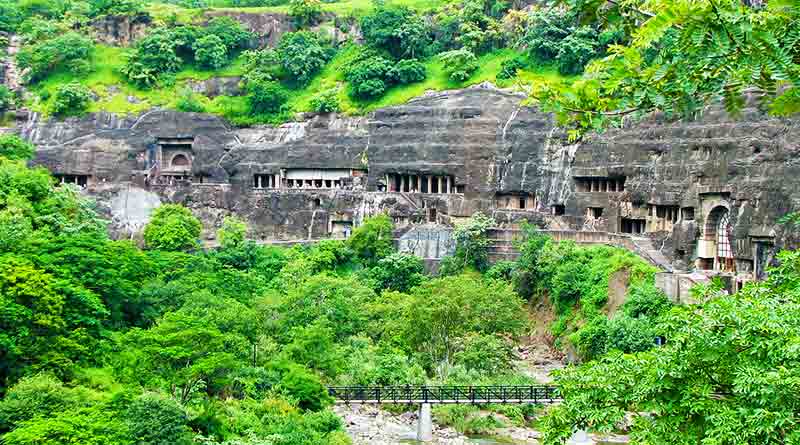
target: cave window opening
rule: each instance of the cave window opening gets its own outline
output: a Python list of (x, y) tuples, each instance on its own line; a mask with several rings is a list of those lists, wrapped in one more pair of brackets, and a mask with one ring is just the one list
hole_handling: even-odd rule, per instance
[(644, 233), (646, 220), (640, 219), (622, 218), (622, 232), (630, 234), (640, 234)]
[(561, 216), (565, 215), (565, 206), (562, 204), (556, 204), (552, 206), (552, 212), (554, 216)]
[(729, 272), (735, 272), (735, 264), (732, 246), (733, 240), (732, 226), (730, 220), (730, 213), (726, 207), (718, 206), (710, 212), (705, 225), (705, 237), (706, 241), (714, 242), (714, 270)]
[(692, 207), (685, 207), (681, 209), (681, 216), (682, 220), (687, 221), (691, 221), (695, 219), (695, 215), (694, 208)]
[[(278, 176), (271, 174), (254, 174), (254, 182), (253, 186), (257, 189), (274, 189), (279, 187), (278, 182)], [(289, 187), (291, 187), (295, 184), (293, 180), (290, 180), (286, 182)]]
[(55, 175), (58, 180), (60, 184), (73, 184), (79, 187), (83, 188), (87, 186), (89, 181), (89, 175), (81, 175), (65, 174), (63, 175)]
[(526, 198), (525, 196), (521, 196), (518, 201), (519, 203), (519, 209), (526, 209)]
[(589, 207), (587, 212), (591, 218), (596, 218), (594, 219), (600, 218), (602, 217), (604, 208), (600, 207)]
[(581, 192), (586, 192), (590, 193), (595, 192), (601, 193), (616, 192), (620, 192), (624, 191), (625, 177), (575, 177), (576, 191)]

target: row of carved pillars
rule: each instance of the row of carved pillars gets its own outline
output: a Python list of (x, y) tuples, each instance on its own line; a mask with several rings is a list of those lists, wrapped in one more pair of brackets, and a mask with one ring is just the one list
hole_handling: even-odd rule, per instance
[(447, 194), (453, 193), (454, 186), (454, 182), (450, 176), (412, 175), (408, 175), (386, 174), (386, 181), (388, 192), (434, 193)]

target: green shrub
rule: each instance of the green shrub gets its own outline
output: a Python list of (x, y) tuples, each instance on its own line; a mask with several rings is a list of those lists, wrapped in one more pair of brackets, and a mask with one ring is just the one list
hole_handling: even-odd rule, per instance
[(329, 45), (324, 45), (316, 34), (306, 31), (284, 33), (277, 48), (278, 58), (283, 68), (298, 85), (304, 85), (333, 57), (334, 51)]
[(289, 96), (285, 88), (277, 82), (271, 81), (249, 82), (247, 86), (248, 94), (247, 98), (251, 114), (256, 115), (274, 113), (278, 112), (287, 101)]
[(205, 107), (200, 101), (191, 89), (187, 87), (180, 91), (176, 104), (176, 109), (185, 112), (196, 112), (200, 113), (205, 112)]
[(379, 56), (374, 56), (363, 59), (357, 62), (346, 71), (345, 76), (350, 85), (353, 96), (364, 99), (375, 98), (383, 95), (390, 85), (390, 75), (392, 72), (392, 65), (390, 61)]
[(77, 82), (60, 85), (56, 90), (52, 107), (53, 113), (59, 115), (68, 115), (79, 114), (85, 111), (92, 99), (90, 90), (85, 86)]
[(503, 260), (497, 262), (488, 269), (486, 273), (486, 278), (489, 279), (500, 280), (510, 282), (514, 279), (517, 269), (517, 263), (514, 261)]
[(366, 43), (376, 48), (384, 50), (397, 59), (408, 57), (421, 57), (425, 55), (427, 47), (430, 43), (430, 31), (421, 17), (407, 8), (384, 7), (382, 3), (372, 13), (363, 17), (360, 22), (360, 27)]
[(13, 160), (27, 160), (33, 157), (35, 150), (34, 145), (14, 134), (5, 133), (0, 135), (0, 157), (4, 157)]
[(499, 80), (505, 80), (513, 78), (517, 76), (517, 71), (525, 67), (525, 63), (520, 57), (516, 57), (502, 62), (500, 72), (495, 76)]
[(228, 59), (227, 48), (222, 39), (215, 35), (211, 34), (198, 38), (192, 45), (195, 59), (200, 66), (205, 68), (216, 69), (220, 68), (227, 64)]
[(512, 369), (515, 356), (512, 345), (505, 339), (496, 335), (478, 334), (472, 334), (465, 337), (459, 351), (455, 354), (454, 363), (463, 365), (466, 369), (477, 371), (483, 374), (490, 375), (495, 375)]
[(22, 379), (9, 389), (4, 398), (0, 400), (0, 432), (8, 431), (15, 428), (19, 424), (38, 416), (47, 417), (76, 407), (80, 401), (75, 392), (66, 387), (54, 376), (46, 374), (39, 374)]
[(229, 54), (236, 50), (245, 48), (253, 37), (253, 34), (250, 32), (239, 22), (230, 17), (224, 16), (211, 18), (203, 31), (206, 36), (215, 36), (221, 40)]
[(24, 45), (16, 55), (18, 66), (24, 71), (23, 80), (27, 82), (35, 82), (41, 80), (49, 74), (59, 69), (66, 69), (75, 74), (85, 74), (88, 70), (88, 63), (93, 50), (93, 44), (91, 40), (74, 32), (55, 35), (53, 38)]
[(661, 290), (657, 288), (651, 283), (642, 283), (631, 287), (628, 292), (628, 297), (622, 307), (623, 310), (626, 315), (633, 318), (645, 317), (656, 318), (669, 310), (672, 305), (667, 296)]
[(450, 79), (455, 82), (465, 82), (478, 68), (477, 58), (471, 51), (462, 49), (444, 52), (437, 55), (443, 63), (445, 67), (444, 69)]
[(0, 85), (0, 111), (4, 111), (7, 110), (13, 106), (15, 100), (14, 93), (8, 89), (5, 85)]
[(144, 12), (144, 2), (141, 0), (90, 0), (90, 9), (89, 14), (93, 17), (104, 15), (133, 16)]
[(424, 265), (422, 259), (412, 254), (400, 253), (394, 253), (379, 260), (375, 266), (369, 270), (369, 277), (375, 281), (375, 291), (386, 290), (405, 292), (422, 283), (425, 279), (424, 270)]
[(606, 349), (611, 350), (615, 349), (627, 353), (643, 352), (653, 348), (655, 345), (655, 338), (657, 335), (656, 320), (645, 318), (632, 318), (623, 314), (619, 314), (609, 321), (607, 331), (608, 344)]
[(338, 89), (334, 88), (316, 94), (310, 101), (311, 108), (314, 112), (321, 113), (326, 113), (337, 112), (340, 110), (340, 106), (338, 96)]
[(188, 419), (186, 414), (183, 410), (174, 400), (157, 394), (146, 393), (139, 396), (132, 401), (126, 412), (125, 419), (129, 427), (131, 436), (140, 442), (155, 445), (169, 445), (174, 444), (178, 445), (191, 444), (190, 432), (187, 426)]
[(202, 226), (199, 220), (186, 208), (177, 204), (167, 204), (159, 207), (154, 211), (144, 230), (144, 238), (147, 246), (153, 249), (172, 251), (187, 250), (197, 247)]
[(19, 24), (21, 23), (23, 16), (18, 4), (15, 0), (4, 0), (0, 2), (0, 31), (11, 33), (15, 32)]
[(425, 80), (426, 76), (426, 70), (423, 64), (414, 59), (407, 59), (398, 61), (392, 69), (391, 74), (392, 78), (399, 84), (408, 84)]
[(599, 56), (599, 44), (597, 40), (598, 36), (595, 30), (588, 26), (584, 26), (577, 29), (562, 41), (557, 56), (558, 66), (560, 74), (569, 75), (580, 74), (588, 62), (593, 58)]
[(347, 242), (357, 256), (369, 262), (375, 262), (391, 254), (394, 249), (393, 244), (393, 224), (390, 217), (386, 214), (380, 214), (364, 220), (361, 225), (355, 228)]
[(279, 390), (295, 402), (301, 409), (313, 411), (319, 411), (330, 403), (331, 399), (325, 386), (323, 386), (319, 378), (301, 366), (293, 364), (283, 364), (277, 366), (282, 376), (279, 383)]
[(585, 263), (576, 261), (568, 261), (559, 265), (555, 273), (552, 278), (550, 297), (556, 309), (557, 314), (565, 314), (579, 301), (589, 287), (587, 280), (589, 273), (589, 269)]
[(318, 0), (290, 0), (289, 5), (289, 14), (295, 21), (299, 25), (303, 26), (312, 25), (316, 23), (322, 14), (321, 2)]
[(143, 87), (151, 87), (155, 85), (162, 74), (177, 72), (184, 61), (177, 54), (179, 46), (192, 44), (188, 40), (189, 36), (182, 36), (188, 38), (185, 40), (175, 32), (165, 28), (159, 28), (151, 32), (143, 38), (138, 40), (133, 51), (120, 71), (132, 82)]
[(239, 247), (244, 244), (247, 231), (247, 224), (239, 218), (235, 216), (224, 217), (222, 225), (217, 232), (217, 239), (223, 249)]

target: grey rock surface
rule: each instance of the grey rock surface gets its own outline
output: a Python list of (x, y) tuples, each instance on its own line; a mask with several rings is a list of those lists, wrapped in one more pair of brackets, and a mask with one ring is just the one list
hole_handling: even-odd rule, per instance
[[(650, 256), (690, 270), (706, 249), (721, 209), (729, 219), (732, 256), (738, 271), (757, 274), (778, 247), (797, 245), (797, 235), (776, 222), (781, 216), (800, 207), (799, 121), (766, 116), (751, 105), (735, 120), (713, 106), (693, 121), (670, 121), (659, 115), (570, 144), (552, 116), (522, 104), (522, 95), (485, 86), (461, 90), (427, 94), (402, 105), (379, 109), (364, 117), (316, 115), (301, 122), (237, 129), (215, 116), (154, 109), (140, 115), (123, 117), (102, 113), (59, 121), (45, 121), (32, 112), (16, 130), (39, 146), (35, 162), (58, 174), (81, 174), (91, 177), (89, 191), (104, 184), (134, 184), (157, 195), (162, 202), (184, 202), (206, 221), (207, 239), (226, 214), (236, 213), (250, 221), (252, 236), (261, 240), (293, 240), (322, 238), (339, 234), (368, 215), (387, 211), (402, 230), (423, 224), (450, 225), (479, 211), (493, 216), (500, 227), (516, 228), (523, 220), (547, 229), (622, 232), (650, 238), (643, 248)], [(292, 175), (334, 170), (348, 173), (338, 187), (287, 188), (285, 180)], [(165, 178), (171, 141), (180, 141), (191, 161), (183, 176)], [(279, 177), (280, 188), (255, 188), (258, 175)], [(438, 180), (453, 193), (432, 193), (423, 189)], [(132, 224), (115, 221), (113, 228), (124, 234)], [(156, 172), (152, 169), (156, 151), (163, 158)], [(104, 193), (102, 199), (121, 199)], [(405, 183), (404, 192), (393, 190)]]

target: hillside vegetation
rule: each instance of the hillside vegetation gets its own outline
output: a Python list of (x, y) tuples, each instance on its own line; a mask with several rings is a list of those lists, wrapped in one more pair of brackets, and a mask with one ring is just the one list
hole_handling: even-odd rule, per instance
[[(525, 240), (526, 261), (488, 266), (485, 229), (494, 223), (480, 214), (457, 228), (459, 242), (455, 256), (447, 260), (439, 277), (426, 274), (420, 258), (393, 250), (391, 218), (382, 214), (366, 220), (346, 241), (332, 240), (290, 248), (262, 247), (247, 239), (247, 225), (232, 216), (217, 231), (220, 248), (200, 250), (201, 222), (184, 207), (169, 204), (158, 208), (145, 228), (143, 246), (107, 238), (105, 223), (71, 184), (56, 186), (46, 169), (25, 167), (34, 147), (14, 136), (0, 136), (0, 336), (0, 439), (4, 445), (191, 443), (238, 445), (285, 444), (348, 444), (341, 420), (333, 414), (324, 385), (481, 384), (535, 384), (517, 369), (515, 348), (531, 328), (525, 299), (550, 292), (564, 314), (582, 305), (602, 309), (604, 278), (613, 270), (628, 267), (648, 296), (625, 307), (625, 325), (637, 328), (621, 336), (594, 336), (591, 347), (628, 352), (653, 348), (649, 323), (669, 310), (669, 302), (653, 288), (651, 268), (640, 259), (619, 249), (589, 249), (554, 243), (531, 232)], [(505, 422), (474, 415), (478, 408), (436, 410), (438, 418), (467, 432), (488, 432)], [(540, 415), (537, 406), (509, 407), (488, 405), (480, 408), (507, 416), (509, 425), (530, 425)], [(592, 272), (565, 285), (562, 280), (590, 258)], [(616, 318), (610, 321), (609, 333), (618, 332)], [(564, 257), (544, 266), (544, 258)], [(533, 287), (532, 275), (542, 278)], [(642, 303), (651, 309), (641, 315)], [(577, 322), (570, 328), (582, 332)]]
[[(18, 103), (49, 115), (71, 115), (97, 111), (128, 113), (158, 107), (219, 114), (240, 125), (291, 120), (298, 112), (332, 112), (359, 114), (381, 107), (402, 103), (429, 90), (453, 89), (487, 81), (506, 87), (543, 82), (561, 83), (579, 73), (590, 59), (600, 56), (620, 33), (610, 33), (578, 23), (578, 18), (561, 9), (521, 11), (506, 3), (489, 0), (460, 0), (456, 2), (320, 3), (315, 0), (295, 0), (286, 4), (236, 5), (219, 2), (199, 8), (137, 0), (89, 1), (72, 0), (60, 3), (4, 2), (0, 29), (20, 34), (22, 44), (16, 59), (27, 93)], [(145, 36), (129, 47), (112, 47), (93, 41), (91, 22), (105, 15), (151, 21)], [(258, 37), (230, 17), (209, 18), (208, 13), (224, 11), (253, 14), (279, 13), (295, 31), (284, 33), (275, 47), (257, 47)], [(192, 92), (191, 84), (209, 78), (241, 76), (241, 95), (208, 97)], [(334, 27), (364, 35), (361, 44), (353, 41), (355, 34), (340, 43), (329, 40)], [(562, 41), (566, 35), (586, 44), (577, 52), (576, 41)], [(554, 24), (558, 29), (540, 30), (543, 24)]]

